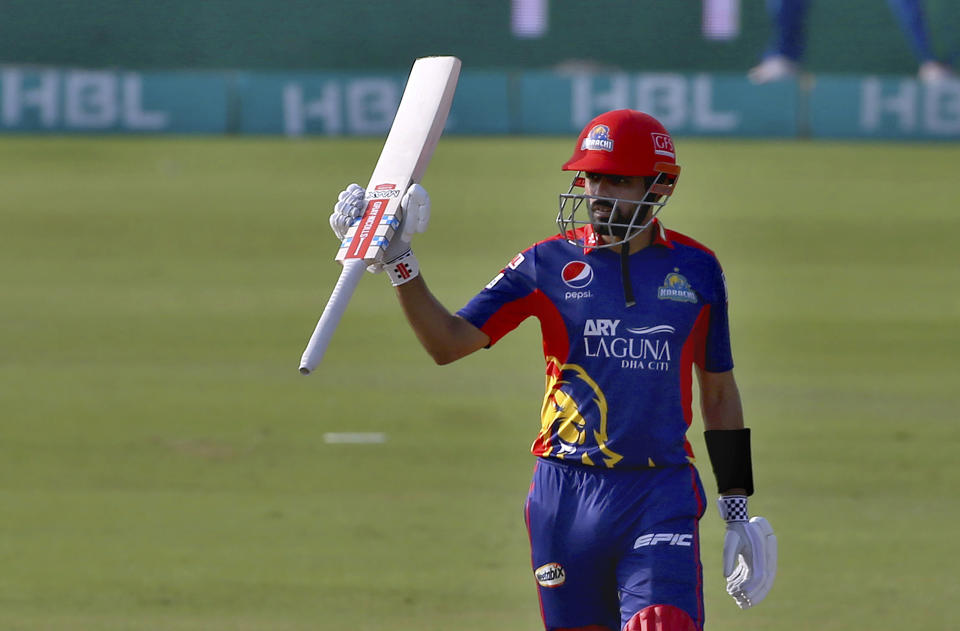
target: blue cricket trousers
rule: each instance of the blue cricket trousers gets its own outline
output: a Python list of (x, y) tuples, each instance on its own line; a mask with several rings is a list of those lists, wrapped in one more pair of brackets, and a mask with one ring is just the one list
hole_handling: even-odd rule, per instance
[(538, 587), (542, 615), (547, 630), (600, 624), (619, 631), (637, 611), (654, 604), (668, 604), (684, 609), (701, 629), (703, 624), (702, 572), (699, 550), (698, 522), (704, 511), (705, 495), (697, 470), (691, 465), (642, 469), (617, 470), (576, 464), (554, 459), (539, 458), (524, 511), (531, 542), (532, 563)]

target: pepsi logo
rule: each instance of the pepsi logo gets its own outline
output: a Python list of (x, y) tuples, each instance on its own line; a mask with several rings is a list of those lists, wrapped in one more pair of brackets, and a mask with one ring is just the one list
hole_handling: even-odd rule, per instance
[(568, 286), (575, 289), (580, 289), (586, 287), (592, 282), (594, 275), (592, 268), (588, 263), (580, 261), (571, 261), (564, 266), (561, 273), (562, 280)]

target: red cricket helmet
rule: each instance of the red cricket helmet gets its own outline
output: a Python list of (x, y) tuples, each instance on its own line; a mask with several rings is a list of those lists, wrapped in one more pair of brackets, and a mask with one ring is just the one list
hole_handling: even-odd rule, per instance
[[(588, 123), (579, 136), (572, 157), (562, 166), (563, 170), (577, 172), (567, 193), (560, 195), (560, 209), (556, 220), (561, 232), (569, 242), (596, 248), (612, 247), (623, 243), (648, 227), (673, 193), (681, 168), (676, 163), (675, 149), (671, 137), (662, 124), (650, 115), (635, 110), (621, 109), (601, 114)], [(645, 195), (639, 200), (629, 200), (588, 196), (573, 191), (584, 186), (583, 172), (597, 174), (648, 178)], [(591, 201), (602, 200), (615, 205), (605, 220), (595, 220), (589, 207)], [(617, 212), (619, 208), (631, 209), (627, 215)], [(598, 232), (606, 236), (598, 239)]]
[(562, 166), (563, 170), (626, 176), (655, 176), (663, 172), (679, 175), (673, 142), (669, 134), (660, 122), (648, 114), (636, 110), (622, 109), (601, 114), (588, 123), (579, 136), (572, 157)]

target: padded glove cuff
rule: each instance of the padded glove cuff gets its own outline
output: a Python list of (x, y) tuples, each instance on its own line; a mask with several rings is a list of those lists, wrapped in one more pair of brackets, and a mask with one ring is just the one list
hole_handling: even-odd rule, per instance
[(420, 268), (418, 260), (411, 250), (408, 250), (396, 258), (383, 264), (383, 267), (387, 273), (393, 286), (398, 286), (408, 282), (420, 274)]

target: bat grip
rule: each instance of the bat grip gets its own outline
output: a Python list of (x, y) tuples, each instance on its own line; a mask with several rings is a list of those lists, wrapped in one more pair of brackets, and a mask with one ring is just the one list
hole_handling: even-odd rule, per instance
[(368, 264), (363, 259), (349, 259), (344, 261), (342, 271), (323, 312), (301, 358), (299, 372), (304, 375), (310, 374), (321, 361), (334, 332)]

